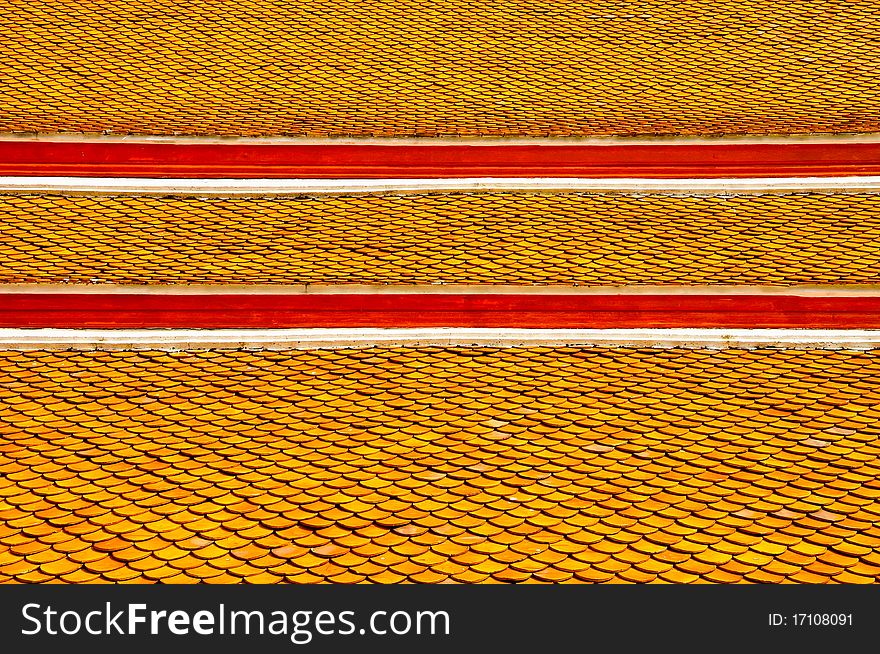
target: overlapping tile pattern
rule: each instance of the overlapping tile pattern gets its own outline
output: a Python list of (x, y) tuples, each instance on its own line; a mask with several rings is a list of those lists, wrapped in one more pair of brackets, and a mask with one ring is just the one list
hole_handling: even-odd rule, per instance
[(880, 570), (880, 352), (835, 351), (560, 348), (394, 348), (313, 351), (71, 352), (0, 352), (0, 580), (7, 582), (535, 582), (873, 582)]
[(0, 195), (0, 283), (251, 284), (561, 284), (584, 285), (640, 284), (878, 284), (880, 278), (880, 193), (803, 193), (784, 195), (697, 196), (487, 192), (471, 193), (251, 198), (193, 198), (116, 196)]
[(93, 0), (89, 2), (2, 0), (0, 4), (0, 131), (75, 131), (148, 134), (362, 136), (520, 135), (531, 136), (759, 133), (861, 132), (880, 130), (880, 74), (876, 65), (878, 6), (873, 0), (838, 2), (762, 0), (608, 2), (603, 0), (496, 0), (366, 0), (361, 2), (249, 0), (180, 3), (175, 0)]

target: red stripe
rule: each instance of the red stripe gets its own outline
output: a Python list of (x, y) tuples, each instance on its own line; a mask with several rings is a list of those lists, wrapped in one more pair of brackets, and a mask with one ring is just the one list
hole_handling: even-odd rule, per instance
[(334, 327), (453, 327), (588, 328), (711, 327), (744, 328), (880, 328), (880, 297), (817, 297), (734, 295), (435, 295), (201, 295), (75, 294), (9, 294), (0, 296), (0, 327), (29, 328), (229, 328)]
[(0, 141), (0, 175), (29, 176), (179, 177), (184, 178), (439, 178), (462, 177), (651, 177), (658, 178), (880, 175), (880, 143), (836, 143), (652, 145), (351, 145), (198, 144), (48, 141), (10, 141)]

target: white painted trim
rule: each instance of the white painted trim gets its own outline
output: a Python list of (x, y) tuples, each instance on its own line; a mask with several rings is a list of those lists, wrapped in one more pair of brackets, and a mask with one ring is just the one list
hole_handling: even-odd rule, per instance
[(396, 295), (404, 294), (435, 295), (657, 295), (695, 296), (704, 295), (827, 297), (880, 297), (880, 285), (836, 285), (832, 286), (810, 285), (776, 286), (746, 285), (620, 285), (594, 286), (556, 285), (431, 284), (395, 285), (339, 284), (332, 285), (310, 284), (194, 284), (190, 285), (146, 284), (135, 285), (98, 283), (90, 284), (21, 284), (0, 284), (0, 297), (5, 294), (67, 294), (112, 295), (122, 294), (145, 295)]
[(741, 135), (691, 136), (665, 135), (641, 136), (537, 137), (499, 136), (415, 137), (328, 137), (279, 136), (259, 137), (233, 136), (203, 136), (89, 133), (73, 132), (13, 132), (0, 134), (0, 141), (79, 142), (98, 142), (180, 144), (277, 145), (352, 145), (429, 146), (471, 145), (476, 146), (511, 145), (547, 146), (560, 145), (694, 145), (821, 143), (880, 143), (880, 133), (827, 133), (768, 135)]
[(880, 176), (756, 178), (716, 179), (592, 178), (493, 178), (390, 179), (233, 179), (50, 177), (0, 176), (0, 192), (19, 193), (101, 194), (247, 196), (320, 194), (453, 192), (460, 191), (608, 192), (694, 194), (814, 192), (820, 191), (855, 192), (880, 190)]
[(719, 349), (731, 348), (844, 349), (880, 349), (880, 330), (700, 329), (515, 329), (469, 328), (380, 329), (337, 328), (330, 329), (205, 330), (0, 329), (0, 348), (14, 350), (135, 350), (274, 349), (329, 349), (378, 347), (479, 346), (483, 347), (558, 346), (645, 347), (668, 348), (673, 347)]

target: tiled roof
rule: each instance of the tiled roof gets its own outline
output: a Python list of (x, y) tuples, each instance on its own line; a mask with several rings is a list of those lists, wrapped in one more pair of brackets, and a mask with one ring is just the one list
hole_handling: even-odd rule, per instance
[(260, 582), (716, 581), (872, 582), (880, 575), (880, 356), (875, 352), (834, 351), (557, 348), (397, 348), (312, 351), (92, 352), (0, 352), (0, 580), (29, 582), (158, 581)]
[(617, 284), (877, 284), (880, 265), (880, 193), (810, 193), (695, 196), (558, 193), (468, 193), (250, 198), (196, 198), (112, 196), (0, 195), (0, 283), (28, 283), (275, 284), (566, 284), (599, 286)]
[(880, 14), (874, 1), (826, 2), (767, 0), (614, 3), (573, 1), (367, 0), (362, 2), (245, 0), (181, 3), (170, 0), (96, 0), (89, 2), (2, 0), (0, 4), (0, 59), (0, 131), (73, 131), (160, 134), (362, 136), (683, 134), (853, 132), (880, 130), (880, 77), (876, 65), (876, 25)]

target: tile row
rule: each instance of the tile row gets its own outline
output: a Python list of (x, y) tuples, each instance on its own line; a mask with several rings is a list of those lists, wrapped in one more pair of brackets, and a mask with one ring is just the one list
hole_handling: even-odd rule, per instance
[(473, 193), (357, 195), (257, 198), (195, 198), (114, 196), (0, 195), (0, 222), (4, 227), (0, 252), (0, 283), (240, 284), (383, 284), (646, 285), (751, 284), (786, 285), (880, 283), (880, 193), (816, 193), (687, 196), (607, 194), (483, 192)]
[(244, 0), (181, 4), (162, 0), (99, 0), (75, 6), (61, 0), (3, 0), (0, 30), (6, 36), (0, 50), (5, 66), (0, 75), (0, 131), (231, 135), (380, 136), (553, 136), (679, 134), (761, 134), (878, 131), (878, 73), (873, 65), (878, 7), (867, 0), (817, 5), (809, 0), (752, 0), (715, 2), (648, 0), (635, 7), (604, 2), (503, 0), (491, 3), (468, 0), (369, 0), (365, 2)]
[(0, 582), (396, 583), (401, 582), (875, 582), (880, 570), (880, 357), (875, 351), (534, 348), (409, 348), (294, 351), (0, 352)]

